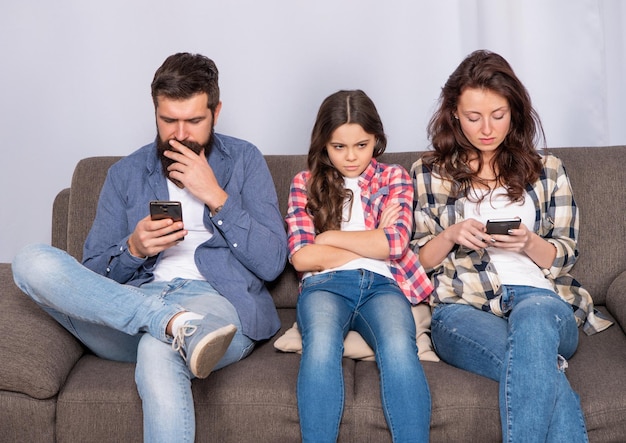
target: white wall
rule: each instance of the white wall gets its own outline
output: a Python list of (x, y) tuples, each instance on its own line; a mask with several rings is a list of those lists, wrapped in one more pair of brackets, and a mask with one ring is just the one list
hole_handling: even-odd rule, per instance
[(0, 219), (0, 262), (10, 261), (20, 247), (31, 242), (50, 242), (51, 202), (58, 191), (69, 185), (75, 162), (86, 156), (127, 154), (153, 139), (155, 132), (149, 87), (154, 71), (168, 55), (180, 51), (200, 52), (214, 59), (221, 72), (223, 109), (217, 130), (252, 141), (266, 154), (305, 153), (315, 113), (323, 97), (341, 88), (363, 88), (376, 102), (389, 135), (389, 151), (427, 149), (425, 127), (444, 81), (465, 55), (477, 48), (489, 48), (505, 56), (528, 87), (544, 123), (549, 146), (595, 146), (626, 143), (626, 125), (622, 124), (625, 107), (626, 8), (620, 0), (465, 0), (451, 1), (381, 0), (255, 1), (160, 0), (56, 1), (19, 0), (0, 4), (0, 128), (3, 136)]

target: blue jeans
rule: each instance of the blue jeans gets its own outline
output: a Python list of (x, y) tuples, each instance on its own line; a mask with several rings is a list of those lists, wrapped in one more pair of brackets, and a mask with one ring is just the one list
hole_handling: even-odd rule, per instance
[(204, 281), (178, 279), (168, 282), (152, 282), (139, 287), (121, 284), (89, 270), (64, 251), (45, 245), (34, 245), (25, 247), (14, 260), (12, 265), (15, 283), (39, 305), (94, 353), (103, 358), (119, 361), (136, 362), (135, 378), (139, 394), (142, 399), (144, 422), (144, 442), (194, 442), (195, 420), (191, 383), (193, 377), (179, 353), (171, 350), (171, 338), (164, 332), (168, 322), (177, 312), (185, 310), (196, 312), (215, 325), (215, 329), (230, 324), (237, 326), (238, 331), (226, 353), (217, 365), (217, 369), (240, 360), (252, 351), (254, 342), (239, 332), (241, 326), (235, 307)]
[(502, 318), (467, 305), (457, 304), (440, 304), (434, 309), (431, 327), (433, 346), (442, 360), (454, 366), (499, 381), (499, 400), (503, 442), (588, 442), (586, 429), (578, 395), (573, 391), (565, 375), (566, 359), (574, 354), (578, 341), (578, 330), (571, 306), (552, 291), (524, 286), (506, 286), (501, 305), (507, 317)]
[(344, 392), (342, 364), (343, 340), (349, 330), (358, 331), (374, 351), (380, 374), (380, 386), (383, 411), (394, 442), (428, 442), (430, 421), (430, 394), (425, 376), (417, 355), (415, 326), (408, 301), (394, 281), (380, 275), (364, 270), (330, 272), (312, 276), (304, 279), (297, 306), (297, 321), (302, 334), (303, 347), (297, 386), (298, 406), (303, 442), (336, 442), (343, 412)]

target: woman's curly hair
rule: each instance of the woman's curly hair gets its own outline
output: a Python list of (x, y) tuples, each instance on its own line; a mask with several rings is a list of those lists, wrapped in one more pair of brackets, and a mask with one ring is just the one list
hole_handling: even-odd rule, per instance
[[(510, 201), (522, 201), (525, 187), (538, 179), (542, 166), (542, 162), (537, 147), (545, 150), (545, 137), (542, 125), (538, 115), (532, 106), (529, 94), (506, 60), (498, 54), (480, 49), (470, 54), (449, 77), (440, 94), (439, 106), (428, 124), (428, 136), (434, 149), (423, 156), (426, 166), (438, 165), (442, 174), (453, 182), (457, 194), (468, 196), (474, 184), (486, 184), (477, 176), (483, 165), (479, 150), (471, 144), (462, 131), (459, 120), (455, 118), (460, 95), (468, 88), (484, 89), (500, 95), (506, 99), (510, 107), (511, 121), (509, 132), (497, 150), (493, 159), (493, 170), (498, 172), (497, 181), (506, 187)], [(479, 163), (476, 171), (469, 167), (469, 161), (477, 158)]]

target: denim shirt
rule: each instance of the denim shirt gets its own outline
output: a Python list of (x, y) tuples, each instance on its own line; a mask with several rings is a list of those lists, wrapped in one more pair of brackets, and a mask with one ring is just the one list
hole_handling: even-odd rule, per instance
[[(208, 158), (218, 182), (228, 195), (223, 209), (213, 216), (205, 206), (204, 225), (214, 235), (196, 249), (194, 258), (199, 271), (214, 288), (235, 306), (242, 324), (242, 333), (254, 340), (268, 339), (279, 329), (280, 323), (273, 301), (263, 282), (275, 279), (284, 269), (287, 252), (285, 231), (272, 178), (262, 154), (255, 146), (245, 141), (215, 133), (215, 141)], [(149, 214), (149, 200), (169, 200), (166, 180), (153, 142), (122, 159), (110, 168), (100, 195), (96, 216), (84, 246), (83, 264), (94, 271), (123, 284), (138, 286), (153, 280), (153, 271), (160, 259), (161, 254), (143, 259), (130, 255), (127, 242), (137, 223)]]

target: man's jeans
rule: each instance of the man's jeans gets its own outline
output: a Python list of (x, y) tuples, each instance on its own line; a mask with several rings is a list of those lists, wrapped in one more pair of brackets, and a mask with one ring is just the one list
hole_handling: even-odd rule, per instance
[(424, 372), (417, 356), (415, 324), (410, 309), (410, 304), (393, 280), (368, 271), (356, 270), (331, 272), (315, 275), (304, 279), (297, 306), (297, 321), (302, 334), (303, 346), (297, 389), (298, 404), (303, 442), (336, 442), (343, 411), (344, 393), (344, 381), (342, 367), (343, 340), (349, 330), (358, 331), (374, 351), (380, 374), (381, 397), (384, 414), (395, 442), (428, 442), (430, 419), (430, 395)]
[(194, 405), (191, 389), (192, 375), (182, 357), (170, 347), (172, 337), (167, 336), (165, 329), (170, 319), (178, 312), (185, 310), (198, 313), (217, 328), (233, 323), (239, 330), (215, 370), (240, 360), (252, 351), (255, 343), (239, 332), (241, 328), (238, 315), (232, 304), (219, 294), (205, 281), (177, 279), (169, 282), (155, 282), (136, 287), (117, 283), (86, 268), (65, 252), (47, 245), (33, 245), (25, 248), (14, 259), (12, 266), (16, 284), (47, 312), (98, 356), (111, 360), (137, 362), (135, 378), (142, 401), (144, 418), (144, 441), (149, 442), (193, 442), (195, 433)]
[(433, 344), (438, 355), (449, 364), (492, 379), (500, 383), (499, 394), (500, 412), (504, 442), (588, 442), (586, 430), (578, 396), (571, 388), (565, 374), (566, 361), (576, 350), (578, 339), (578, 330), (571, 306), (552, 291), (524, 286), (506, 286), (502, 301), (503, 310), (507, 316), (502, 318), (467, 305), (457, 304), (440, 304), (434, 309), (431, 328)]

